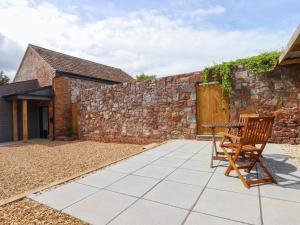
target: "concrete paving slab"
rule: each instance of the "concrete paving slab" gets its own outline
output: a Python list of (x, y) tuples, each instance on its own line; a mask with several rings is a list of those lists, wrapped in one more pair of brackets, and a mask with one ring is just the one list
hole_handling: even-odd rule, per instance
[(187, 169), (195, 170), (200, 171), (212, 172), (216, 169), (215, 168), (211, 168), (210, 165), (210, 161), (204, 162), (205, 161), (193, 160), (189, 160), (183, 164), (180, 168)]
[(32, 199), (46, 205), (58, 210), (61, 210), (74, 203), (98, 191), (98, 189), (85, 185), (74, 182), (68, 184), (60, 186), (54, 189), (45, 192), (40, 194), (33, 195), (31, 198)]
[(160, 156), (152, 155), (148, 155), (140, 154), (136, 156), (134, 156), (126, 160), (127, 162), (142, 163), (150, 163), (158, 159), (159, 157), (160, 159)]
[[(87, 222), (93, 224), (137, 224), (166, 224), (173, 225), (185, 223), (189, 225), (194, 224), (261, 224), (260, 218), (263, 218), (264, 225), (273, 224), (287, 224), (292, 225), (297, 224), (300, 205), (300, 172), (291, 159), (281, 149), (280, 145), (267, 145), (267, 153), (264, 157), (267, 166), (277, 181), (278, 185), (267, 184), (245, 189), (233, 170), (230, 177), (224, 176), (228, 163), (215, 161), (216, 168), (210, 168), (211, 143), (187, 140), (175, 140), (103, 169), (79, 179), (71, 183), (29, 197), (56, 209), (61, 210)], [(258, 168), (258, 172), (254, 170), (250, 176), (261, 176), (261, 172)], [(248, 174), (242, 170), (242, 174)], [(262, 203), (260, 208), (260, 199)]]
[(77, 183), (83, 184), (99, 188), (103, 188), (109, 185), (127, 175), (123, 173), (119, 173), (107, 170), (101, 170), (94, 173), (80, 179), (76, 180)]
[(143, 154), (143, 155), (150, 156), (156, 156), (161, 157), (166, 155), (170, 153), (170, 151), (168, 151), (157, 149), (152, 149), (154, 150), (150, 150), (144, 153)]
[(209, 189), (205, 189), (199, 200), (192, 211), (200, 212), (221, 217), (245, 223), (256, 224), (261, 224), (260, 217), (259, 198), (256, 196), (249, 195), (224, 191)]
[(106, 224), (116, 216), (128, 207), (137, 200), (136, 198), (120, 194), (115, 193), (105, 190), (101, 190), (93, 195), (63, 210), (66, 213), (92, 224), (102, 225)]
[(298, 187), (291, 188), (287, 187), (284, 186), (286, 185), (274, 184), (269, 184), (261, 185), (260, 188), (260, 194), (262, 197), (266, 197), (284, 200), (291, 201), (299, 202), (300, 204), (300, 181), (298, 181)]
[(162, 158), (161, 158), (152, 163), (152, 165), (164, 166), (169, 167), (173, 167), (177, 168), (178, 167), (185, 162), (185, 159), (176, 158), (168, 157), (164, 157)]
[(120, 180), (113, 184), (107, 187), (106, 189), (121, 193), (138, 197), (140, 197), (149, 190), (156, 184), (160, 181), (159, 179), (137, 176), (133, 175), (129, 175)]
[(212, 175), (212, 173), (200, 171), (195, 171), (184, 169), (178, 169), (171, 174), (171, 175), (166, 178), (166, 180), (178, 182), (188, 184), (196, 185), (204, 187), (207, 183), (209, 179)]
[(183, 146), (176, 150), (178, 152), (179, 152), (196, 153), (203, 149), (207, 144), (208, 143), (204, 143), (195, 141), (194, 142), (190, 142), (190, 143)]
[(137, 201), (137, 202), (109, 224), (110, 225), (168, 225), (166, 224), (173, 225), (181, 225), (188, 211), (185, 210), (153, 202), (141, 199)]
[(266, 198), (261, 198), (262, 204), (262, 212), (264, 224), (281, 225), (285, 224), (288, 225), (295, 225), (299, 224), (300, 203), (278, 200)]
[(211, 158), (211, 155), (207, 154), (198, 154), (200, 153), (196, 154), (191, 158), (191, 160), (195, 160), (207, 162), (210, 162)]
[(121, 173), (125, 173), (128, 174), (133, 172), (145, 166), (146, 164), (147, 163), (143, 163), (131, 162), (124, 161), (117, 163), (112, 165), (112, 166), (107, 167), (107, 170), (113, 171)]
[(254, 186), (249, 189), (245, 188), (242, 182), (239, 178), (238, 176), (226, 176), (223, 174), (214, 173), (207, 186), (207, 188), (211, 188), (221, 190), (236, 192), (246, 194), (254, 195), (258, 196), (258, 187), (256, 186)]
[(184, 224), (185, 225), (195, 225), (199, 224), (204, 225), (241, 225), (246, 224), (230, 220), (217, 217), (200, 213), (192, 212), (189, 216)]
[(167, 167), (157, 166), (153, 165), (149, 165), (135, 172), (134, 174), (147, 177), (153, 178), (162, 179), (169, 175), (169, 174), (175, 170), (175, 168)]
[(188, 159), (190, 158), (195, 154), (191, 153), (183, 152), (179, 152), (175, 151), (177, 152), (173, 152), (169, 154), (168, 153), (168, 157), (183, 159)]
[(142, 198), (146, 199), (151, 200), (162, 203), (186, 209), (190, 209), (200, 194), (203, 188), (198, 186), (179, 183), (177, 183), (169, 181), (164, 181), (160, 183), (153, 189)]

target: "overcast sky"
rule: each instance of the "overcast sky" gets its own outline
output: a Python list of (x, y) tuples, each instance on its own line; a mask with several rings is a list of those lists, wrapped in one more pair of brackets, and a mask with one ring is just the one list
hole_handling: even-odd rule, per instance
[(120, 68), (134, 76), (140, 73), (155, 74), (159, 76), (163, 76), (200, 70), (209, 65), (227, 60), (254, 55), (266, 51), (281, 49), (285, 46), (293, 31), (300, 22), (300, 0), (294, 0), (134, 0), (51, 0), (47, 1), (31, 0), (0, 0), (0, 69), (12, 78), (15, 74), (28, 43), (33, 44)]

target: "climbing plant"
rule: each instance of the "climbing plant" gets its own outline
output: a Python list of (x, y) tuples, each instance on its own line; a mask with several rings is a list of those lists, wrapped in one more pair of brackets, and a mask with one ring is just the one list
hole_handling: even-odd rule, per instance
[(263, 74), (267, 73), (271, 71), (276, 67), (281, 51), (273, 51), (271, 52), (267, 52), (256, 56), (240, 59), (233, 61), (225, 62), (208, 67), (204, 69), (204, 82), (208, 82), (212, 79), (217, 80), (220, 82), (222, 89), (222, 97), (226, 94), (232, 94), (232, 89), (231, 78), (232, 70), (240, 65), (245, 67), (247, 69), (256, 74)]

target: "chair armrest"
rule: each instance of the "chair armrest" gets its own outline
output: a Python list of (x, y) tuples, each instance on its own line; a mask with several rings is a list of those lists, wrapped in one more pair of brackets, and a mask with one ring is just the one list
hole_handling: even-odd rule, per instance
[(219, 133), (225, 137), (227, 137), (240, 141), (242, 138), (238, 136), (233, 135), (228, 133), (222, 132)]

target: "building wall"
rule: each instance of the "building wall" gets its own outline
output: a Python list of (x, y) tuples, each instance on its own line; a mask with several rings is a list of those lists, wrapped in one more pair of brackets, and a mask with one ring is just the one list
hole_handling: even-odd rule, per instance
[(97, 87), (103, 85), (102, 83), (93, 81), (77, 79), (68, 77), (60, 76), (62, 77), (56, 77), (53, 79), (54, 99), (54, 107), (53, 109), (55, 113), (54, 117), (55, 123), (54, 134), (56, 139), (65, 138), (67, 133), (67, 129), (72, 127), (72, 103), (76, 104), (77, 98), (80, 92), (80, 90), (84, 90), (88, 88)]
[[(116, 85), (109, 87), (102, 87), (86, 89), (82, 89), (78, 97), (80, 138), (108, 141), (144, 143), (175, 138), (194, 138), (196, 134), (196, 82), (204, 80), (199, 71), (198, 73), (162, 78), (155, 81), (150, 81)], [(300, 66), (288, 66), (286, 67), (279, 67), (269, 74), (261, 75), (255, 75), (241, 67), (234, 71), (232, 75), (233, 88), (234, 92), (230, 99), (230, 120), (237, 120), (240, 113), (259, 113), (263, 115), (275, 115), (276, 117), (271, 142), (300, 144), (300, 111), (299, 107), (300, 99)]]
[(65, 136), (66, 134), (67, 128), (71, 126), (71, 118), (70, 114), (71, 110), (71, 104), (70, 83), (70, 79), (67, 77), (56, 77), (53, 79), (54, 99), (54, 118), (55, 128), (54, 132), (55, 138), (59, 138)]
[(12, 103), (9, 101), (8, 101), (0, 96), (0, 142), (5, 142), (12, 141), (13, 137), (12, 136)]
[(196, 93), (195, 84), (203, 78), (199, 73), (195, 73), (164, 78), (153, 81), (130, 83), (126, 83), (110, 86), (104, 86), (82, 90), (78, 98), (79, 110), (79, 116), (80, 138), (85, 139), (91, 139), (104, 141), (142, 143), (146, 143), (175, 138), (194, 138), (196, 133)]
[(14, 82), (25, 81), (27, 80), (38, 79), (39, 84), (41, 87), (45, 86), (52, 85), (52, 79), (53, 79), (55, 75), (55, 71), (35, 52), (35, 50), (30, 47), (29, 46), (20, 65), (20, 67), (15, 77)]

